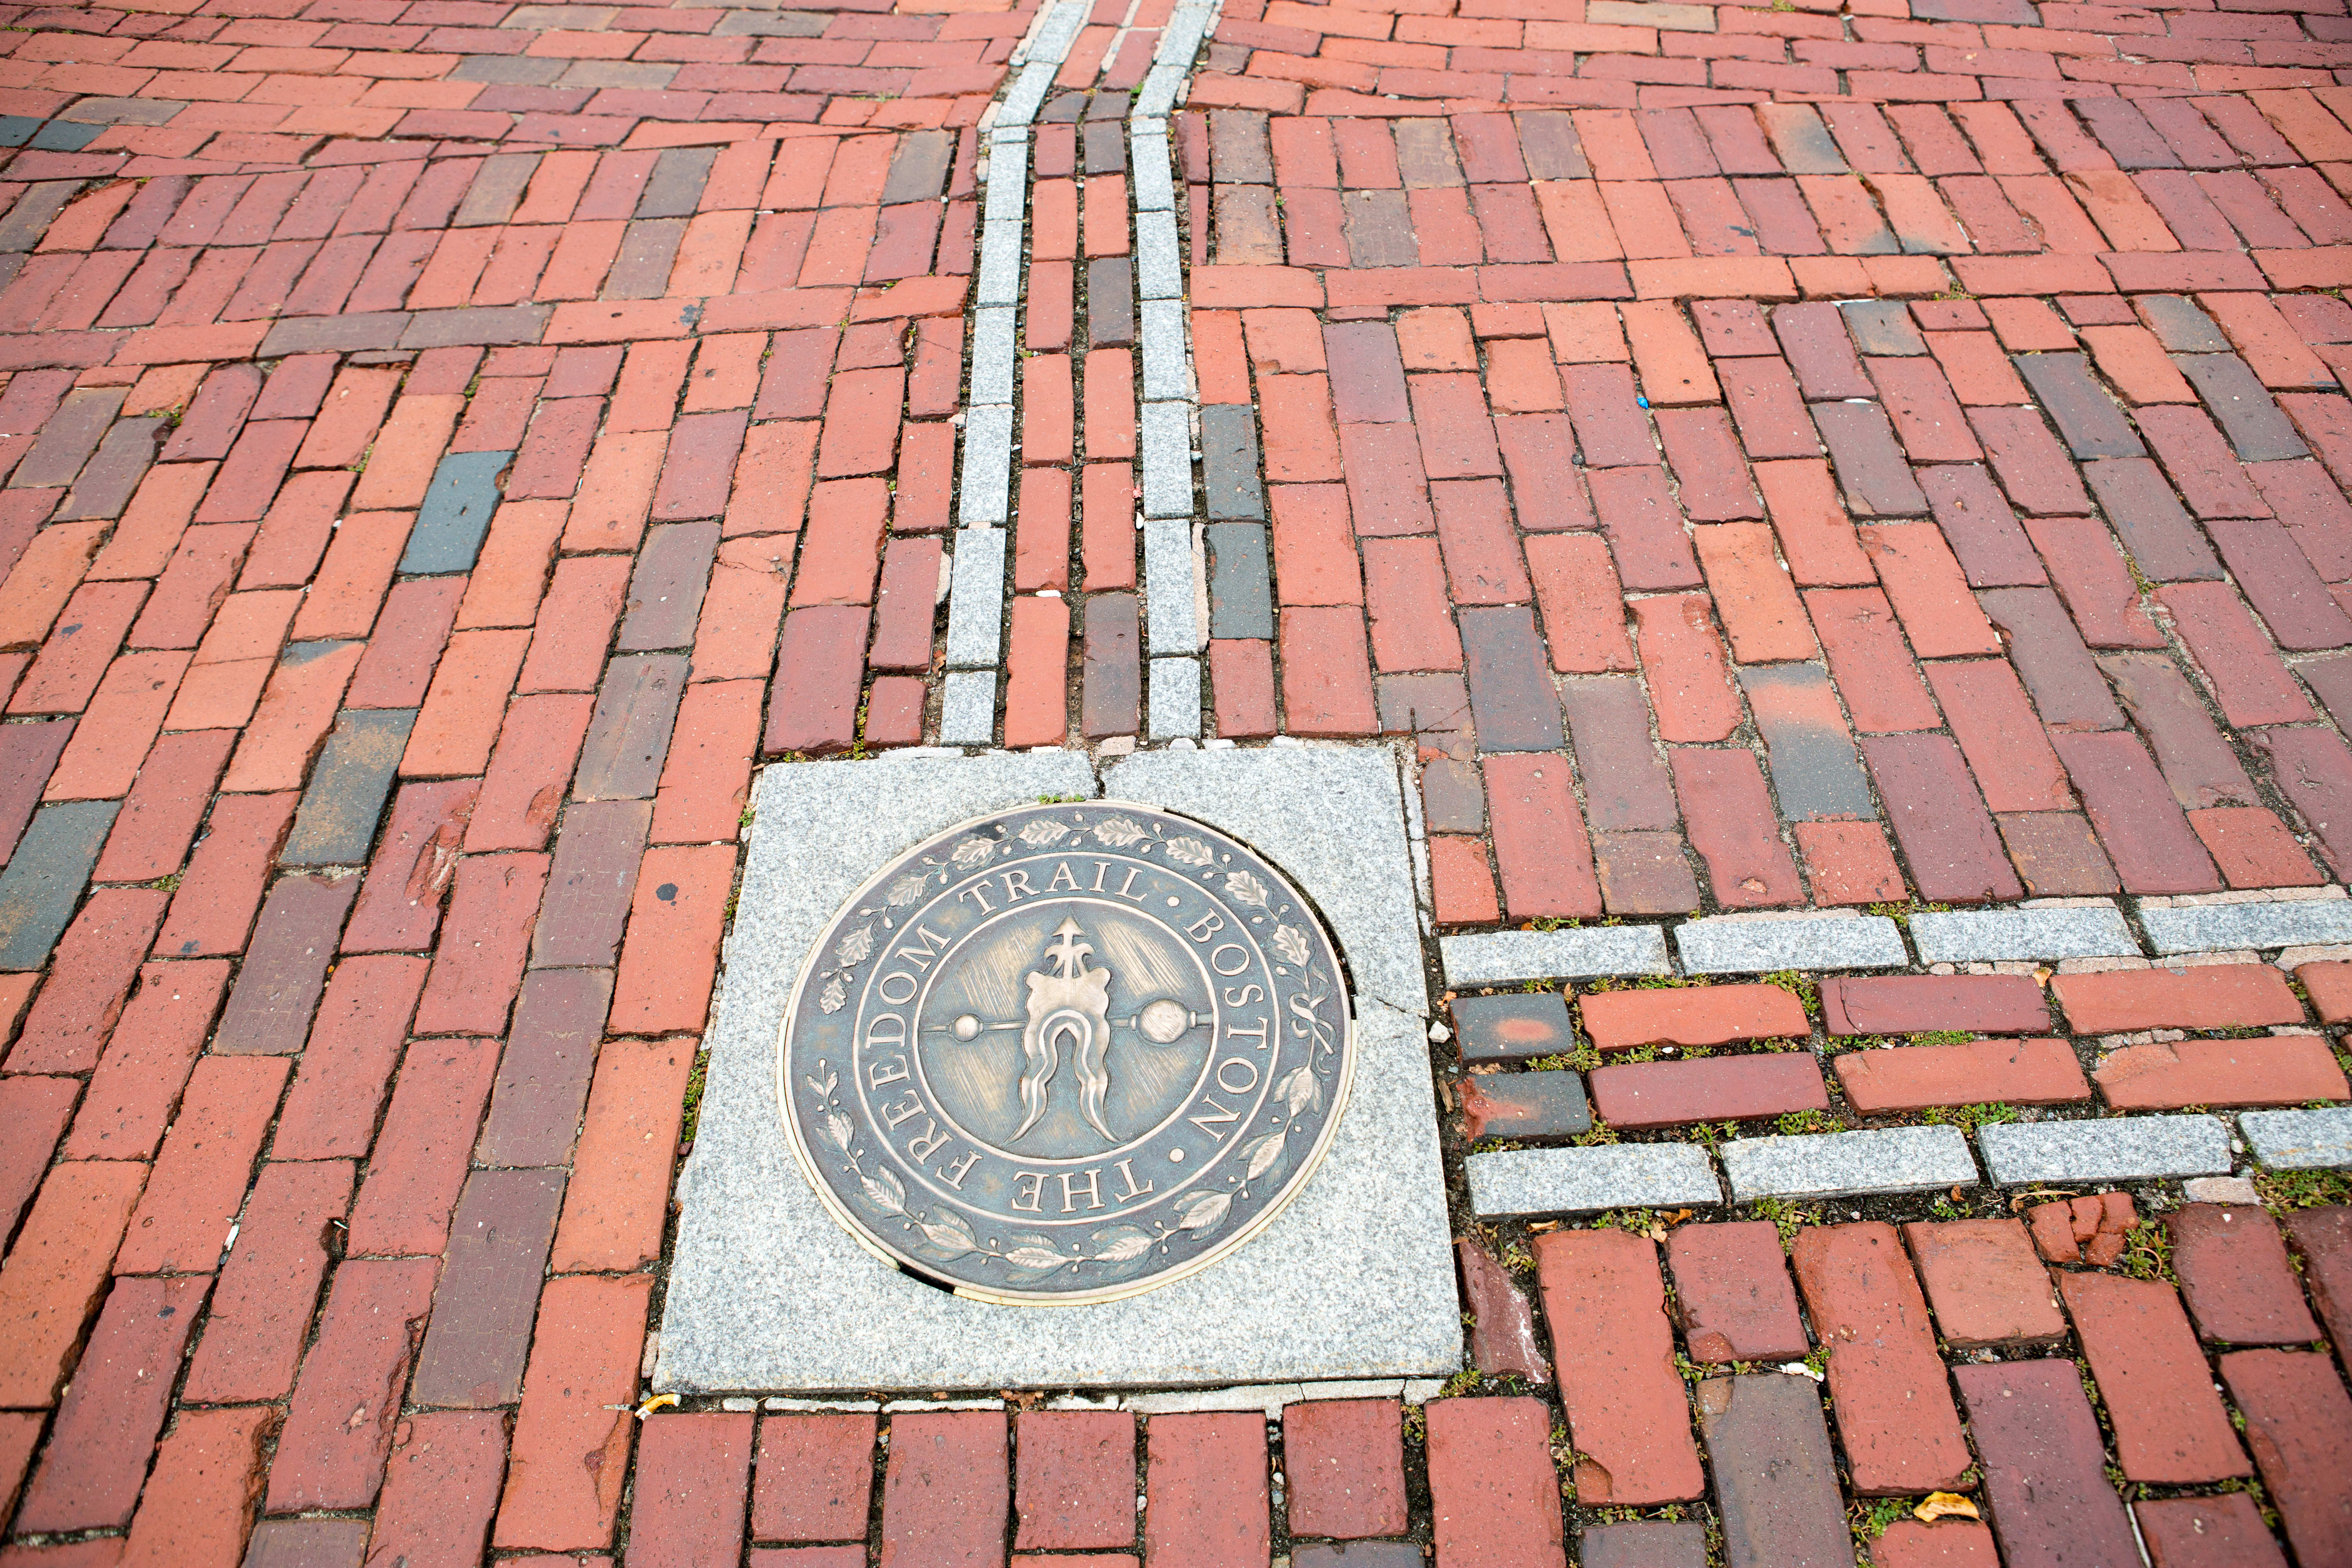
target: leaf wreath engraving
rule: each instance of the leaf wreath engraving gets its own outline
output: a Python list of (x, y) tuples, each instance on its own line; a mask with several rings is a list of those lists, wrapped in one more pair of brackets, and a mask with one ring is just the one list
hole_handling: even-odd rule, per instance
[(1092, 1255), (1092, 1261), (1117, 1264), (1129, 1262), (1148, 1254), (1156, 1240), (1150, 1233), (1133, 1226), (1116, 1226), (1097, 1233), (1091, 1239), (1100, 1250)]
[(1187, 836), (1166, 840), (1165, 850), (1170, 859), (1180, 864), (1197, 867), (1210, 864), (1213, 858), (1213, 851), (1208, 844), (1196, 837)]
[(1094, 824), (1093, 832), (1099, 841), (1113, 847), (1121, 848), (1130, 847), (1148, 837), (1146, 830), (1133, 820), (1119, 816), (1111, 816)]
[(835, 946), (835, 962), (837, 966), (847, 968), (861, 963), (871, 953), (873, 947), (873, 927), (869, 924), (844, 936)]
[(1242, 1147), (1246, 1161), (1244, 1180), (1253, 1180), (1261, 1176), (1278, 1163), (1286, 1152), (1287, 1128), (1265, 1134)]
[(995, 841), (973, 836), (960, 841), (950, 853), (950, 858), (959, 868), (969, 870), (984, 863), (994, 856), (998, 847)]
[(839, 1012), (845, 1004), (847, 994), (846, 986), (839, 975), (835, 975), (828, 980), (819, 995), (819, 1005), (822, 1011), (828, 1015)]
[(905, 1188), (896, 1173), (886, 1167), (879, 1167), (871, 1174), (860, 1173), (861, 1185), (867, 1198), (886, 1214), (899, 1215), (905, 1213)]
[(854, 1128), (849, 1117), (835, 1111), (825, 1118), (825, 1127), (827, 1134), (836, 1145), (845, 1152), (849, 1152), (854, 1137)]
[(929, 873), (908, 873), (894, 880), (887, 891), (886, 901), (892, 907), (902, 907), (920, 898), (929, 888), (931, 879)]
[(1188, 1231), (1208, 1231), (1222, 1223), (1230, 1210), (1233, 1199), (1231, 1193), (1201, 1191), (1190, 1194), (1177, 1205), (1181, 1229)]
[(977, 1240), (962, 1215), (951, 1209), (942, 1207), (933, 1211), (932, 1218), (916, 1220), (918, 1226), (932, 1246), (951, 1255), (959, 1256), (978, 1249)]
[(1226, 886), (1229, 896), (1236, 902), (1246, 906), (1263, 909), (1268, 906), (1270, 891), (1262, 881), (1246, 870), (1235, 870), (1226, 876)]
[(1285, 1076), (1275, 1086), (1274, 1094), (1295, 1117), (1306, 1110), (1319, 1108), (1322, 1102), (1322, 1088), (1310, 1065), (1301, 1065)]
[(1038, 848), (1055, 844), (1070, 835), (1072, 829), (1066, 825), (1053, 818), (1035, 818), (1024, 825), (1017, 836), (1032, 848)]
[(1038, 1273), (1050, 1272), (1083, 1259), (1062, 1254), (1048, 1239), (1034, 1237), (1014, 1237), (1015, 1245), (999, 1256), (1011, 1268), (1025, 1272)]
[(814, 1074), (804, 1075), (804, 1081), (808, 1088), (823, 1100), (829, 1100), (837, 1089), (839, 1081), (838, 1074), (832, 1070), (826, 1063), (820, 1061), (817, 1066), (825, 1069), (822, 1079)]
[(1280, 925), (1272, 938), (1272, 944), (1277, 955), (1290, 964), (1302, 966), (1307, 963), (1312, 954), (1307, 936), (1302, 931), (1287, 925)]

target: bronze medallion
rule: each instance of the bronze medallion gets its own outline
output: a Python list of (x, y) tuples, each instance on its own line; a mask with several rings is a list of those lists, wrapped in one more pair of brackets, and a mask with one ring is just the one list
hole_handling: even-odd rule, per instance
[(999, 1302), (1081, 1302), (1129, 1296), (1197, 1271), (1252, 1237), (1305, 1184), (1325, 1151), (1347, 1098), (1354, 1052), (1345, 974), (1316, 914), (1286, 879), (1239, 841), (1186, 818), (1120, 802), (1024, 807), (973, 821), (933, 838), (887, 867), (849, 900), (810, 951), (781, 1032), (778, 1090), (796, 1156), (830, 1211), (871, 1250), (964, 1295)]

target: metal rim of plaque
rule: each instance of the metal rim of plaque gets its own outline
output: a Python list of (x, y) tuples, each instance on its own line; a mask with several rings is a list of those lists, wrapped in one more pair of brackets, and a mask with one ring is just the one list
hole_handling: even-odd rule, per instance
[(1120, 801), (1045, 802), (974, 818), (929, 839), (887, 863), (841, 906), (803, 961), (779, 1034), (776, 1080), (780, 1111), (800, 1168), (835, 1219), (877, 1258), (971, 1299), (1003, 1304), (1075, 1304), (1128, 1298), (1200, 1272), (1257, 1236), (1307, 1184), (1330, 1144), (1348, 1099), (1355, 1056), (1347, 973), (1318, 915), (1284, 876), (1242, 842), (1191, 818)]

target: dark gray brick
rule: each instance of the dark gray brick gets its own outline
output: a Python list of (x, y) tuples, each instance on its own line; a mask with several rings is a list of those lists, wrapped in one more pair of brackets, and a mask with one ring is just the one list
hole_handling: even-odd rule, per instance
[(2287, 417), (2242, 360), (2235, 354), (2174, 354), (2174, 362), (2193, 385), (2242, 460), (2252, 462), (2294, 458), (2308, 456), (2308, 450)]
[(15, 846), (39, 804), (42, 792), (79, 721), (72, 717), (26, 723), (0, 724), (0, 860)]
[(823, 35), (832, 18), (824, 14), (797, 11), (781, 11), (767, 13), (737, 10), (725, 13), (711, 32), (713, 37), (817, 37)]
[(361, 1568), (371, 1526), (366, 1519), (312, 1518), (264, 1520), (255, 1526), (240, 1568)]
[(70, 485), (101, 442), (127, 395), (127, 388), (79, 388), (68, 393), (41, 429), (40, 434), (10, 479), (10, 486), (19, 488), (50, 488)]
[(25, 145), (44, 122), (38, 116), (0, 116), (0, 148), (14, 148)]
[(1482, 750), (1489, 752), (1559, 750), (1564, 742), (1560, 707), (1531, 607), (1515, 605), (1461, 610), (1459, 620), (1475, 723)]
[(2146, 448), (2104, 389), (2092, 378), (2084, 355), (2078, 353), (2052, 353), (2014, 356), (2013, 362), (2077, 458), (2110, 458), (2145, 456)]
[(1649, 709), (1635, 678), (1629, 676), (1573, 677), (1562, 683), (1561, 697), (1584, 789), (1588, 825), (1597, 830), (1660, 830), (1676, 827), (1679, 819), (1671, 777), (1652, 737)]
[[(444, 79), (505, 85), (526, 85), (545, 86), (558, 80), (570, 62), (564, 58), (530, 57), (520, 55), (476, 55), (464, 57)], [(494, 163), (500, 157), (512, 156), (526, 157), (536, 163), (536, 154), (497, 154), (490, 161)], [(457, 226), (464, 226), (467, 221), (462, 215), (457, 221)]]
[(657, 785), (689, 665), (687, 657), (672, 654), (623, 655), (609, 661), (574, 782), (575, 800), (650, 800)]
[[(185, 102), (159, 100), (96, 97), (81, 99), (57, 115), (59, 119), (95, 124), (124, 124), (157, 126), (167, 124), (187, 107)], [(0, 145), (21, 145), (0, 135)], [(0, 120), (0, 126), (15, 122), (13, 118)]]
[(1875, 815), (1873, 798), (1852, 738), (1839, 720), (1837, 700), (1825, 668), (1812, 663), (1742, 668), (1738, 676), (1766, 743), (1773, 784), (1784, 816), (1791, 821), (1866, 817)]
[(106, 434), (53, 521), (120, 518), (134, 491), (154, 460), (166, 426), (160, 417), (118, 419)]
[(1811, 405), (1812, 416), (1828, 449), (1849, 510), (1859, 517), (1918, 516), (1929, 509), (1903, 456), (1885, 410), (1875, 402), (1840, 402)]
[(1213, 109), (1208, 112), (1212, 167), (1215, 184), (1274, 184), (1275, 174), (1266, 112), (1235, 109)]
[(281, 319), (271, 327), (257, 352), (260, 358), (274, 358), (307, 353), (350, 353), (387, 350), (397, 346), (411, 317), (405, 310), (331, 316), (306, 316)]
[(417, 1405), (487, 1408), (517, 1401), (544, 1271), (562, 1204), (565, 1177), (562, 1170), (477, 1170), (467, 1177), (452, 1220), (445, 1260), (410, 1395)]
[(52, 121), (46, 124), (30, 138), (27, 145), (34, 150), (65, 153), (79, 152), (89, 145), (104, 128), (95, 125)]
[(1898, 301), (1867, 300), (1844, 303), (1839, 308), (1862, 355), (1917, 355), (1928, 353), (1927, 343), (1913, 323), (1907, 307)]
[[(524, 979), (476, 1157), (479, 1163), (493, 1166), (545, 1166), (569, 1163), (584, 1108), (614, 977), (610, 968), (532, 969)], [(611, 803), (575, 810), (635, 814), (640, 844), (648, 808), (638, 803)], [(632, 886), (616, 883), (625, 907)], [(633, 868), (636, 850), (629, 850)]]
[(0, 876), (0, 972), (40, 969), (70, 919), (121, 803), (112, 800), (52, 804), (37, 812)]
[(2048, 581), (2043, 564), (2008, 502), (1982, 464), (1938, 464), (1918, 470), (1916, 476), (1931, 506), (1934, 516), (1972, 588), (2041, 584)]
[(671, 148), (661, 152), (643, 190), (635, 215), (638, 218), (686, 218), (694, 216), (718, 152), (715, 146)]
[(2059, 729), (2102, 730), (2121, 728), (2125, 721), (2076, 627), (2054, 592), (2047, 588), (2022, 587), (1986, 591), (1976, 595), (1986, 614), (2003, 633), (2011, 660), (2045, 724)]
[(1265, 521), (1266, 511), (1260, 466), (1255, 408), (1247, 405), (1208, 405), (1200, 408), (1202, 456), (1210, 520)]
[(1091, 347), (1130, 346), (1136, 342), (1135, 289), (1131, 260), (1129, 257), (1100, 258), (1088, 263), (1087, 310)]
[(397, 570), (406, 575), (466, 573), (472, 571), (499, 496), (497, 479), (514, 457), (511, 451), (457, 453), (444, 458), (436, 468)]
[(1462, 1100), (1471, 1139), (1555, 1140), (1576, 1136), (1591, 1130), (1591, 1115), (1580, 1077), (1571, 1070), (1543, 1070), (1523, 1073), (1470, 1075), (1460, 1081)]
[(1081, 729), (1089, 739), (1136, 733), (1140, 719), (1139, 619), (1137, 596), (1130, 593), (1105, 593), (1087, 595), (1084, 626)]
[(415, 718), (415, 710), (345, 710), (340, 713), (317, 763), (279, 862), (289, 866), (362, 865), (369, 858), (381, 816)]
[(1210, 579), (1211, 636), (1221, 638), (1270, 638), (1275, 635), (1266, 528), (1255, 523), (1214, 523), (1205, 530), (1211, 560)]
[(943, 194), (955, 153), (956, 135), (947, 130), (915, 132), (904, 138), (894, 159), (879, 201), (884, 205), (938, 200)]
[(1696, 1521), (1645, 1521), (1586, 1528), (1580, 1536), (1578, 1561), (1581, 1568), (1705, 1568), (1706, 1558), (1706, 1527)]
[(212, 1047), (221, 1053), (290, 1055), (303, 1048), (341, 931), (362, 881), (356, 874), (337, 878), (297, 874), (280, 879), (267, 899)]
[(48, 226), (81, 185), (81, 181), (42, 182), (28, 188), (9, 210), (5, 219), (0, 219), (0, 253), (28, 251), (41, 239)]
[(1819, 1390), (1810, 1378), (1788, 1373), (1766, 1373), (1704, 1380), (1697, 1388), (1699, 1420), (1716, 1487), (1727, 1568), (1779, 1568), (1796, 1563), (1843, 1563), (1854, 1554)]
[(1468, 757), (1475, 751), (1475, 731), (1466, 679), (1457, 671), (1380, 675), (1375, 679), (1376, 710), (1381, 734), (1417, 736), (1422, 751), (1441, 750), (1451, 756)]
[(2215, 322), (2192, 302), (2181, 295), (2137, 295), (2135, 302), (2144, 321), (2167, 351), (2178, 353), (2228, 353), (2231, 345)]
[[(452, 218), (452, 226), (502, 225), (509, 221), (540, 165), (540, 155), (535, 153), (499, 153), (487, 158)], [(562, 62), (551, 59), (530, 59), (523, 57), (475, 57), (499, 62), (541, 68), (560, 67)], [(541, 84), (553, 79), (552, 72), (541, 76), (472, 77), (458, 79), (526, 81)]]
[(467, 307), (415, 312), (399, 334), (398, 346), (404, 349), (538, 343), (553, 306), (540, 304), (495, 307)]
[(1423, 771), (1422, 786), (1424, 826), (1431, 832), (1483, 833), (1486, 829), (1483, 786), (1475, 763), (1441, 757), (1428, 763)]
[(632, 220), (627, 226), (619, 253), (610, 270), (602, 297), (606, 300), (652, 300), (665, 298), (668, 277), (687, 228), (687, 220), (673, 218)]
[(1124, 126), (1117, 121), (1090, 120), (1084, 127), (1085, 172), (1088, 174), (1114, 174), (1126, 172), (1127, 164)]
[(643, 652), (691, 646), (719, 537), (719, 521), (658, 525), (648, 531), (632, 579), (626, 616), (615, 647), (619, 652)]
[(2158, 582), (2219, 579), (2222, 574), (2220, 561), (2156, 464), (2146, 458), (2121, 458), (2084, 464), (2084, 476), (2136, 563), (2146, 575)]
[(1465, 1066), (1493, 1063), (1517, 1063), (1573, 1051), (1577, 1044), (1563, 994), (1547, 992), (1457, 997), (1449, 1005), (1462, 1060)]

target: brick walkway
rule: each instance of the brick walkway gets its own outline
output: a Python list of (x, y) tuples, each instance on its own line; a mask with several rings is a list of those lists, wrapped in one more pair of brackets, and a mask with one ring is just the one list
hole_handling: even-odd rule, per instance
[[(1360, 1563), (1671, 1565), (2136, 1563), (2320, 1568), (2352, 1563), (2352, 1187), (2332, 1172), (2259, 1171), (2257, 1190), (2135, 1180), (1475, 1224), (1458, 1209), (1475, 1365), (1445, 1396), (1192, 1412), (1073, 1407), (1055, 1390), (986, 1411), (633, 1410), (755, 763), (940, 741), (948, 668), (986, 685), (1002, 745), (1413, 737), (1439, 925), (2320, 886), (2352, 868), (2352, 16), (2323, 0), (2126, 8), (2008, 0), (1778, 0), (1769, 8), (1594, 0), (1227, 1), (1169, 130), (1192, 369), (1154, 369), (1151, 161), (1122, 130), (1162, 38), (1186, 37), (1173, 0), (1099, 0), (1074, 33), (1022, 162), (982, 130), (1038, 11), (993, 0), (848, 0), (819, 9), (316, 0), (126, 0), (0, 15), (0, 1566), (805, 1563), (982, 1563), (1035, 1549), (1161, 1564)], [(2344, 956), (2228, 954), (2219, 967), (1619, 990), (1519, 1000), (1546, 1052), (1439, 1044), (1449, 1161), (1479, 1145), (1661, 1141), (2347, 1102)], [(983, 205), (1025, 198), (1013, 481), (958, 458)], [(1153, 398), (1197, 404), (1199, 535), (1149, 528)], [(948, 572), (977, 544), (972, 486), (1009, 489), (1008, 566), (953, 613), (1003, 618), (974, 658), (951, 649)], [(1990, 1523), (1910, 1517), (1948, 1489)]]

